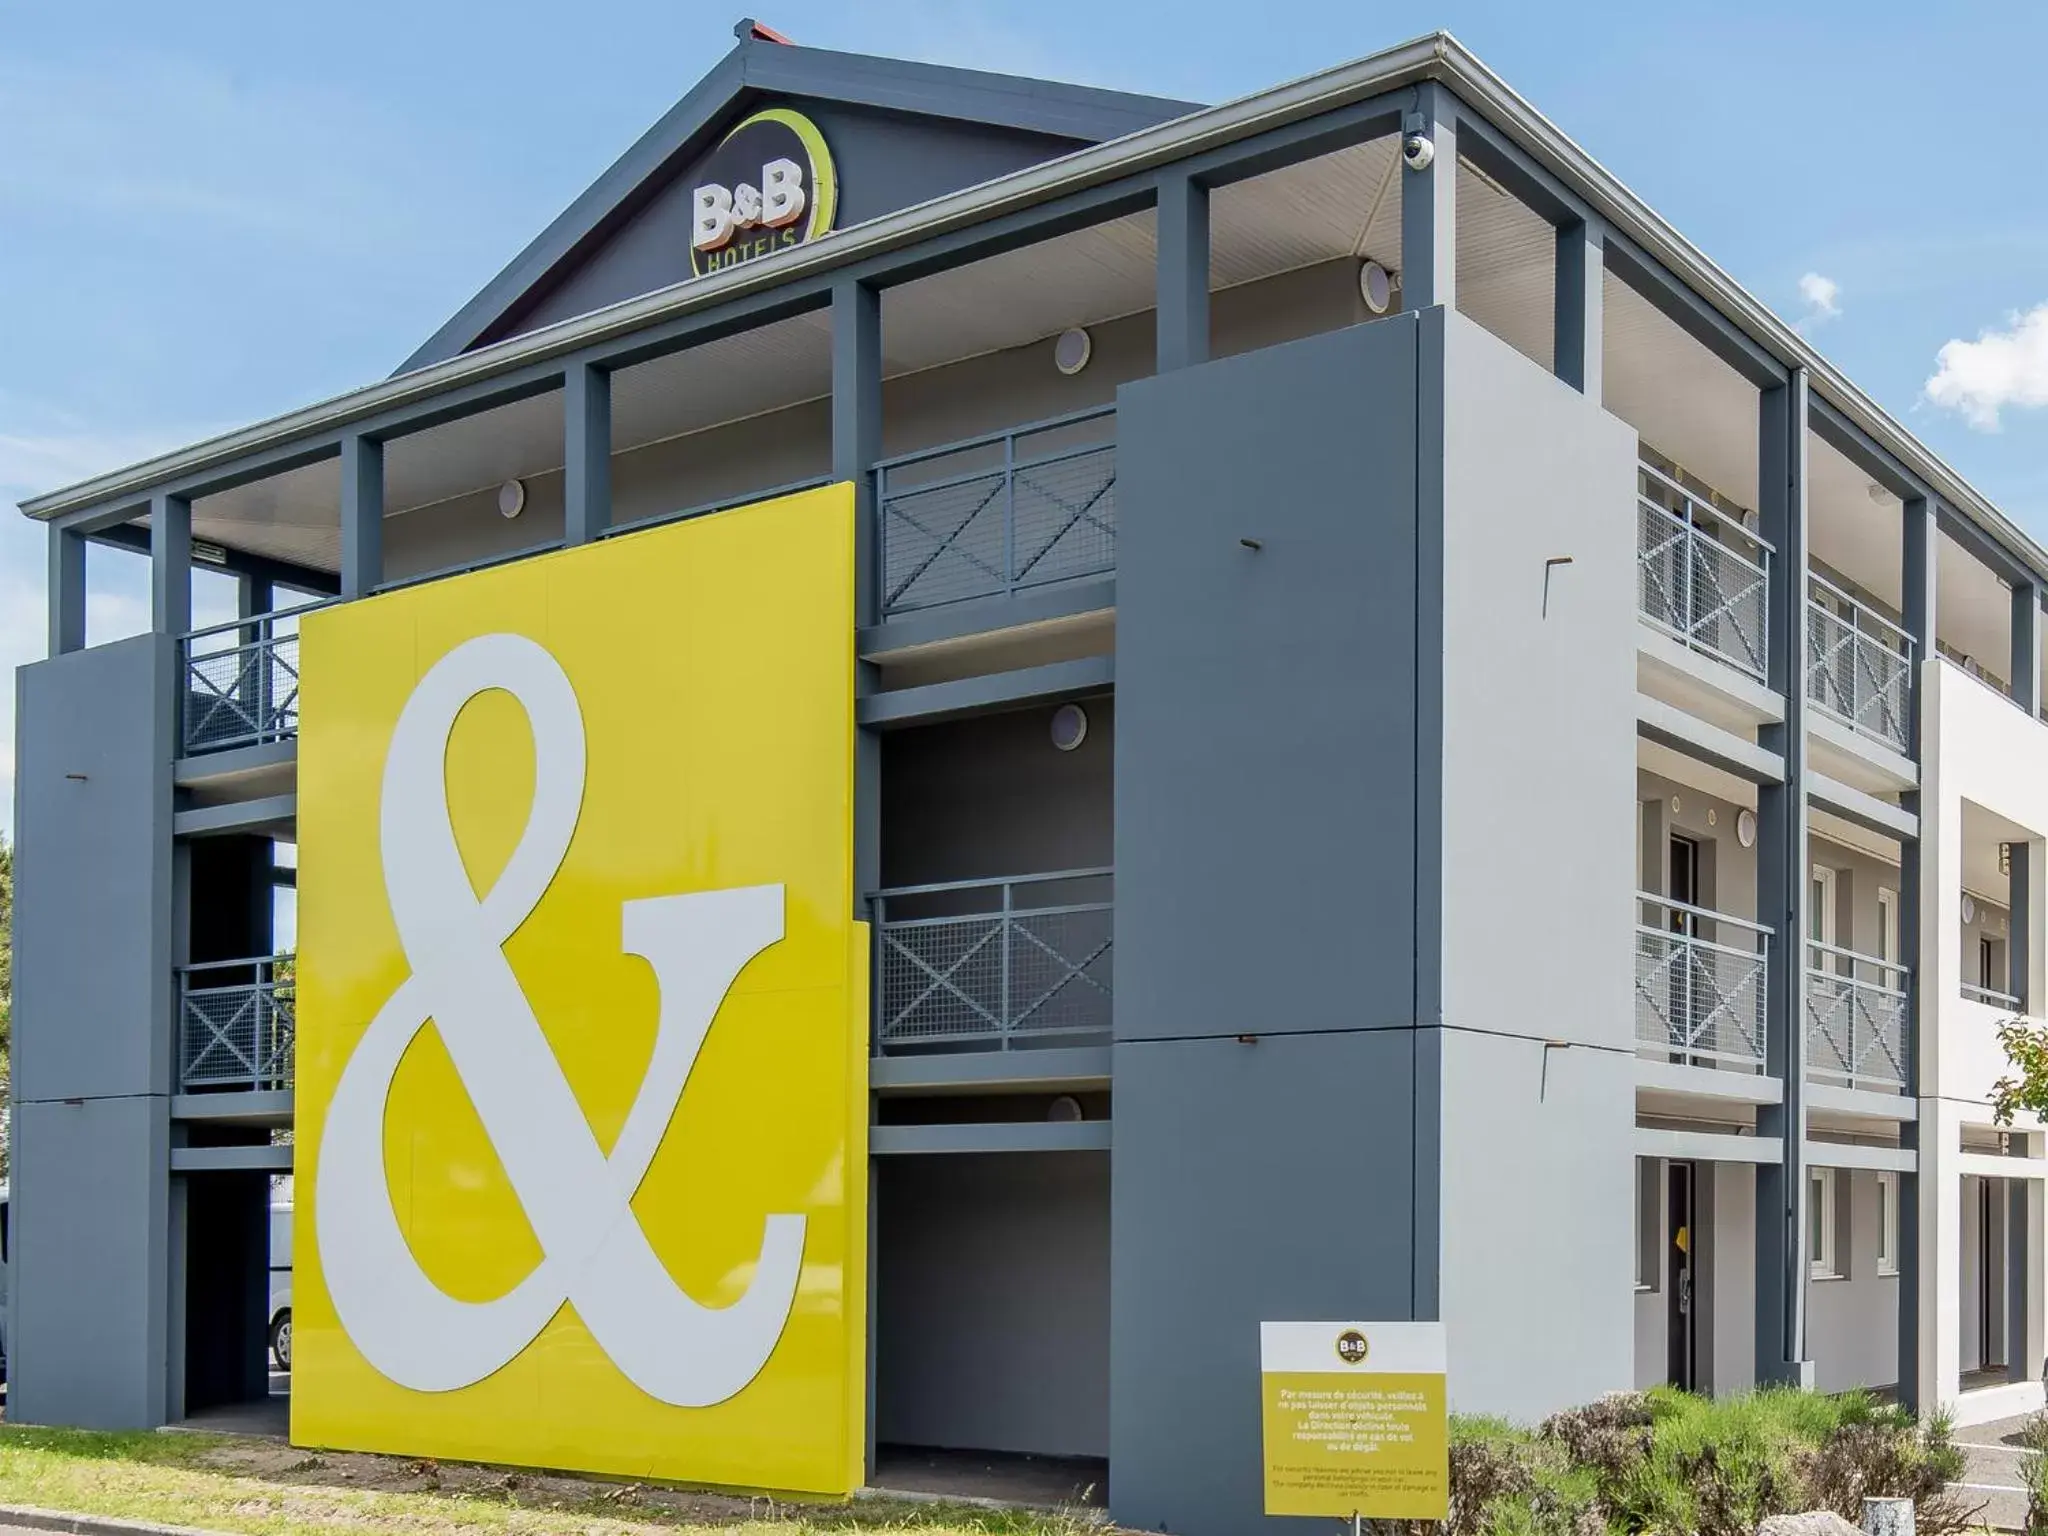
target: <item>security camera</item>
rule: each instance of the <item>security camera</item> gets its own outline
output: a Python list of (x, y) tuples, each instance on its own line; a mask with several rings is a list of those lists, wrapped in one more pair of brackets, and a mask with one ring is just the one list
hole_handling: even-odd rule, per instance
[(1409, 169), (1419, 172), (1427, 169), (1433, 162), (1435, 152), (1432, 140), (1419, 133), (1409, 133), (1403, 137), (1402, 148), (1403, 160)]

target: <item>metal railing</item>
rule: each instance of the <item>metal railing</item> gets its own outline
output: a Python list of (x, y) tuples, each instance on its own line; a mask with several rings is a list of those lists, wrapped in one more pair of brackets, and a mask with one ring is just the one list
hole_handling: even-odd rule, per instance
[(1768, 943), (1772, 930), (1746, 920), (1639, 891), (1640, 910), (1636, 941), (1635, 1002), (1639, 1053), (1682, 1063), (1713, 1063), (1760, 1071), (1765, 1062)]
[(2009, 1011), (2018, 1015), (2022, 1010), (2022, 999), (2016, 995), (1996, 989), (1963, 982), (1959, 991), (1965, 999)]
[(884, 461), (876, 467), (876, 500), (881, 530), (882, 612), (886, 615), (1005, 593), (1114, 570), (1116, 552), (1116, 461), (1113, 407), (1102, 407)]
[(880, 892), (874, 901), (876, 954), (874, 1044), (878, 1053), (924, 1046), (970, 1045), (1001, 1049), (1053, 1037), (1108, 1036), (1112, 1017), (1113, 882), (1110, 869), (1082, 869), (998, 880), (901, 887)]
[(1909, 750), (1909, 693), (1913, 643), (1905, 632), (1821, 576), (1809, 572), (1807, 671), (1807, 697), (1857, 731), (1902, 752)]
[(299, 718), (298, 618), (325, 603), (311, 603), (292, 609), (237, 620), (188, 633), (179, 642), (183, 675), (180, 730), (183, 754), (192, 755), (289, 739), (297, 735)]
[(1808, 942), (1805, 992), (1808, 1075), (1851, 1088), (1902, 1091), (1906, 1082), (1910, 1014), (1907, 971), (1902, 966), (1825, 943)]
[(1766, 676), (1768, 647), (1768, 569), (1773, 547), (1732, 515), (1711, 505), (1648, 464), (1638, 464), (1639, 559), (1638, 566), (1639, 612), (1690, 648), (1728, 663), (1761, 682)]
[(221, 1089), (272, 1090), (292, 1087), (295, 1031), (295, 974), (291, 955), (273, 956), (188, 965), (179, 969), (179, 1083), (183, 1091)]

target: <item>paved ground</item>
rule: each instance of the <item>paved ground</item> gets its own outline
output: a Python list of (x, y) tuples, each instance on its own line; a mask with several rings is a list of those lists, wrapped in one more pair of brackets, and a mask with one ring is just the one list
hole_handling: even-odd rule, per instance
[(1983, 1522), (2002, 1529), (2018, 1530), (2024, 1527), (2027, 1499), (2019, 1474), (2022, 1450), (2009, 1439), (2025, 1420), (2012, 1418), (1957, 1429), (1955, 1438), (1966, 1454), (1966, 1480), (1959, 1486), (1973, 1501), (1985, 1503)]

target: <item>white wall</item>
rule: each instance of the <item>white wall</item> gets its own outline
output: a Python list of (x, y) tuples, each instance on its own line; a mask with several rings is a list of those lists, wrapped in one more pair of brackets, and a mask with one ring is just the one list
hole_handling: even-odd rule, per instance
[(1837, 1170), (1837, 1201), (1847, 1201), (1848, 1248), (1836, 1251), (1841, 1278), (1807, 1281), (1807, 1357), (1814, 1362), (1817, 1388), (1828, 1393), (1861, 1386), (1889, 1386), (1897, 1380), (1898, 1277), (1878, 1274), (1880, 1200), (1878, 1175), (1870, 1170)]

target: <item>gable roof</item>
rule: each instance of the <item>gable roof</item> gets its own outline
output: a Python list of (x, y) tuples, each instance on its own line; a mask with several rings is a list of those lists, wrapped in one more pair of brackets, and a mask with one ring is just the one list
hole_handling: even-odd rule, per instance
[(739, 43), (560, 215), (395, 371), (402, 374), (463, 352), (485, 340), (530, 295), (556, 278), (632, 215), (685, 162), (708, 148), (714, 131), (747, 100), (760, 95), (798, 96), (1068, 139), (1078, 145), (1106, 142), (1201, 109), (1198, 104), (1022, 77), (802, 47), (772, 40), (748, 19), (738, 25)]

